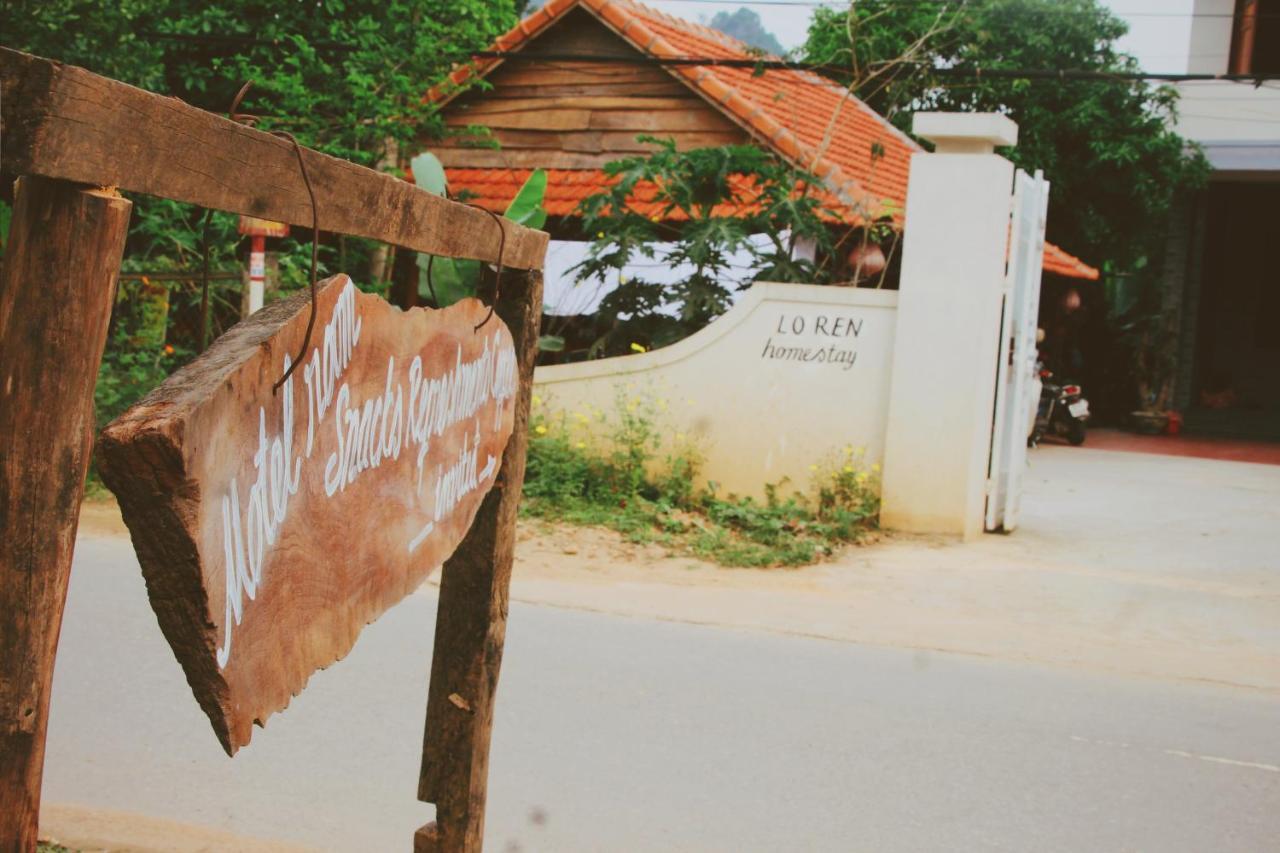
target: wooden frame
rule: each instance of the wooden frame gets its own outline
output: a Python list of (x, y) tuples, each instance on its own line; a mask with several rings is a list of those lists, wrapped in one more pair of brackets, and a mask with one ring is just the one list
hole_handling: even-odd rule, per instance
[[(93, 428), (93, 396), (131, 208), (117, 188), (308, 227), (312, 214), (291, 144), (261, 131), (72, 66), (0, 48), (0, 120), (6, 173), (19, 176), (0, 296), (0, 611), (6, 614), (0, 626), (0, 846), (25, 852), (35, 849), (49, 692)], [(504, 220), (506, 274), (492, 300), (513, 334), (521, 381), (514, 428), (494, 487), (484, 499), (472, 529), (443, 568), (418, 797), (437, 806), (437, 820), (415, 834), (416, 851), (479, 851), (481, 847), (493, 704), (502, 652), (515, 533), (515, 515), (521, 492), (547, 235)], [(361, 236), (437, 255), (497, 262), (498, 243), (489, 214), (427, 193), (404, 181), (307, 149), (302, 151), (327, 230)]]

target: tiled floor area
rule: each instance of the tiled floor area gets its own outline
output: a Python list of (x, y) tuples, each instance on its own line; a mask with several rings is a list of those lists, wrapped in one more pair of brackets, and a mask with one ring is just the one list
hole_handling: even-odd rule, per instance
[(1112, 429), (1096, 429), (1089, 432), (1086, 446), (1095, 449), (1171, 455), (1275, 465), (1280, 465), (1280, 443), (1251, 441), (1181, 435), (1177, 436), (1158, 435), (1148, 436)]

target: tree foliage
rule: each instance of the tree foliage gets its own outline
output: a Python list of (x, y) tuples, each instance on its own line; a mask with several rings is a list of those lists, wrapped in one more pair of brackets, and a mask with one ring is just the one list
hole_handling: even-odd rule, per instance
[[(595, 237), (586, 259), (577, 268), (578, 280), (619, 282), (601, 303), (597, 313), (611, 323), (596, 342), (595, 355), (622, 354), (635, 341), (660, 346), (689, 335), (723, 313), (731, 303), (731, 282), (744, 276), (733, 262), (744, 255), (748, 260), (747, 280), (824, 282), (831, 280), (839, 232), (827, 227), (837, 216), (828, 206), (820, 180), (756, 146), (744, 145), (677, 151), (673, 141), (640, 137), (660, 146), (653, 154), (614, 161), (604, 168), (615, 181), (608, 190), (584, 200), (581, 209), (584, 231)], [(644, 259), (685, 273), (675, 285), (623, 275), (623, 269)], [(821, 264), (795, 257), (794, 246), (801, 237), (814, 242)], [(645, 201), (642, 213), (631, 201)]]
[(236, 91), (247, 81), (255, 81), (242, 110), (262, 117), (263, 126), (288, 129), (304, 144), (367, 166), (382, 160), (389, 139), (404, 144), (440, 128), (422, 97), (429, 86), (443, 78), (453, 63), (488, 44), (517, 21), (515, 0), (195, 0), (119, 0), (106, 6), (93, 0), (10, 0), (0, 6), (0, 29), (8, 46), (74, 64), (218, 112), (226, 112)]
[[(239, 111), (259, 117), (258, 127), (290, 131), (304, 145), (374, 168), (391, 168), (415, 153), (416, 143), (442, 132), (440, 121), (422, 101), (424, 93), (472, 50), (482, 48), (515, 23), (518, 0), (118, 0), (3, 0), (0, 4), (0, 37), (6, 46), (75, 65), (219, 113), (227, 112), (237, 91), (246, 81), (254, 81)], [(118, 412), (198, 349), (200, 286), (191, 281), (122, 282), (98, 387), (97, 402), (103, 419)], [(244, 249), (235, 215), (213, 212), (206, 232), (204, 211), (163, 199), (137, 196), (123, 266), (126, 273), (199, 269), (207, 233), (213, 270), (238, 270)], [(367, 288), (379, 288), (362, 273), (377, 247), (371, 241), (327, 235), (320, 255), (322, 275), (344, 268)], [(303, 242), (290, 238), (276, 242), (283, 286), (301, 286), (309, 276), (309, 233), (295, 228)], [(211, 288), (211, 330), (216, 334), (239, 317), (238, 280), (229, 287), (216, 282)], [(7, 210), (0, 200), (0, 225)], [(140, 126), (137, 134), (157, 132)]]
[[(1204, 180), (1205, 162), (1172, 128), (1178, 98), (1175, 89), (1140, 82), (962, 78), (937, 74), (938, 68), (1076, 70), (1131, 73), (1139, 70), (1136, 60), (1116, 47), (1127, 26), (1097, 0), (969, 0), (965, 3), (882, 0), (859, 0), (846, 9), (818, 8), (812, 21), (805, 50), (809, 60), (830, 65), (829, 73), (906, 131), (914, 110), (993, 111), (1007, 114), (1019, 124), (1019, 143), (1005, 154), (1026, 170), (1042, 169), (1052, 184), (1049, 237), (1095, 264), (1108, 262), (1127, 271), (1155, 253), (1163, 236), (1167, 213), (1176, 194)], [(923, 39), (911, 62), (898, 61)]]

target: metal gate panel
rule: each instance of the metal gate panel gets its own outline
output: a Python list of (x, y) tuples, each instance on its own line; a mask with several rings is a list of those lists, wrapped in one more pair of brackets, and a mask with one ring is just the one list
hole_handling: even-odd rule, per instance
[(1038, 384), (1036, 380), (1037, 344), (1036, 340), (1049, 186), (1039, 169), (1033, 178), (1019, 169), (1015, 177), (1008, 259), (1004, 291), (1000, 351), (996, 374), (996, 398), (988, 473), (985, 527), (987, 531), (1011, 532), (1018, 524), (1023, 475), (1027, 462), (1027, 441), (1038, 400)]

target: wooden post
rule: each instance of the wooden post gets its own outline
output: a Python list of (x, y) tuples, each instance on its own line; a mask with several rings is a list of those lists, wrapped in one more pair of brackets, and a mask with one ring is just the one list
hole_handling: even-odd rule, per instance
[(389, 296), (389, 301), (401, 309), (407, 310), (419, 305), (419, 272), (416, 260), (417, 253), (402, 247), (395, 247)]
[(76, 531), (94, 431), (93, 393), (108, 327), (116, 280), (132, 206), (112, 190), (89, 190), (67, 182), (28, 176), (18, 180), (0, 291), (0, 614), (0, 836), (0, 850), (26, 852), (35, 850), (50, 689)]
[(529, 413), (542, 298), (542, 272), (506, 272), (495, 311), (510, 327), (519, 363), (520, 387), (515, 414), (515, 423), (495, 485), (484, 500), (471, 529), (454, 555), (445, 562), (441, 578), (418, 798), (436, 805), (436, 820), (416, 831), (414, 853), (479, 853), (482, 847), (489, 747), (495, 695), (505, 635), (510, 580), (514, 553), (516, 516), (525, 469)]

